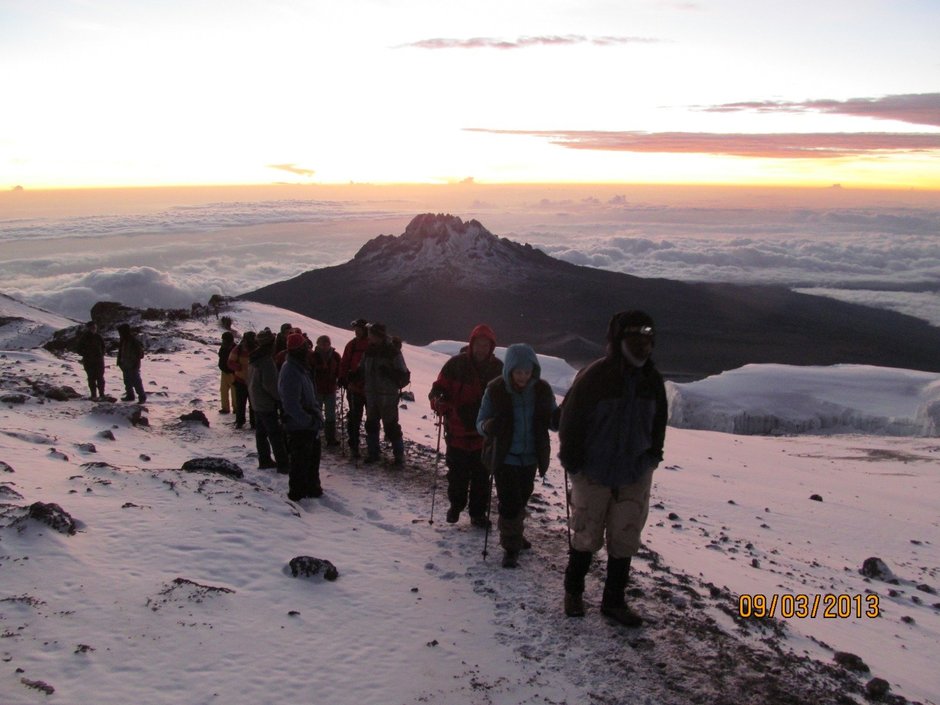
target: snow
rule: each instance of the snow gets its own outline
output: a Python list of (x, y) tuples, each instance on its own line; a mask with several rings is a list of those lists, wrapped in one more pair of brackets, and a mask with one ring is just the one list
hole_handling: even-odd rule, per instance
[[(325, 452), (321, 470), (325, 496), (296, 503), (286, 500), (286, 476), (256, 469), (253, 437), (217, 413), (216, 321), (180, 322), (175, 351), (144, 358), (148, 427), (131, 425), (126, 413), (105, 413), (110, 405), (85, 401), (0, 404), (0, 702), (7, 703), (401, 703), (663, 703), (690, 702), (692, 694), (674, 689), (673, 675), (706, 688), (713, 665), (691, 638), (691, 626), (708, 617), (733, 637), (756, 651), (767, 647), (759, 627), (745, 629), (719, 608), (720, 599), (690, 597), (687, 588), (726, 587), (731, 594), (878, 595), (881, 617), (787, 619), (781, 648), (831, 664), (833, 649), (857, 653), (873, 670), (854, 679), (861, 685), (873, 675), (887, 679), (896, 695), (939, 703), (940, 598), (916, 586), (940, 587), (940, 525), (935, 503), (940, 491), (940, 442), (912, 435), (735, 436), (708, 430), (668, 429), (665, 461), (656, 473), (645, 551), (636, 561), (635, 582), (645, 593), (633, 602), (651, 621), (635, 636), (609, 624), (598, 615), (601, 570), (593, 569), (585, 596), (589, 611), (583, 620), (565, 619), (561, 606), (565, 543), (564, 475), (556, 463), (536, 492), (527, 532), (535, 545), (515, 571), (501, 569), (493, 534), (484, 560), (484, 533), (466, 521), (448, 526), (442, 463), (435, 459), (437, 432), (425, 396), (445, 359), (463, 343), (443, 341), (424, 348), (403, 346), (416, 400), (400, 414), (409, 444), (405, 470), (355, 465), (340, 453)], [(853, 399), (879, 416), (903, 416), (936, 390), (929, 379), (899, 370), (812, 370), (815, 393), (832, 404), (847, 404), (852, 384), (865, 383)], [(84, 389), (81, 366), (73, 354), (60, 358), (41, 350), (3, 353), (3, 393), (27, 376)], [(291, 322), (310, 333), (328, 334), (340, 350), (351, 333), (268, 306), (247, 303), (232, 313), (239, 331)], [(76, 535), (63, 535), (34, 520), (12, 524), (13, 509), (38, 501), (57, 503), (79, 522)], [(729, 376), (728, 387), (804, 391), (797, 371), (774, 366)], [(286, 563), (300, 554), (331, 560), (340, 572), (337, 581), (291, 577)], [(178, 470), (187, 459), (221, 456), (245, 469), (242, 480)], [(870, 555), (882, 558), (898, 578), (897, 586), (864, 577), (857, 571)], [(728, 403), (733, 394), (714, 379), (715, 388), (696, 387), (697, 405)], [(569, 371), (543, 356), (543, 376), (554, 382)], [(193, 407), (206, 411), (211, 427), (178, 420)], [(110, 392), (118, 391), (119, 376), (113, 365), (105, 372)], [(784, 398), (781, 418), (804, 407)], [(702, 702), (716, 702), (720, 691), (693, 693)], [(27, 683), (54, 687), (47, 696)], [(442, 472), (435, 491), (433, 469)]]
[(54, 331), (76, 325), (76, 321), (23, 303), (4, 294), (0, 294), (0, 350), (27, 350), (35, 347), (50, 339)]
[(916, 436), (940, 436), (940, 374), (860, 365), (812, 366), (765, 365), (749, 365), (692, 383), (669, 385), (670, 424), (680, 427), (749, 434), (829, 433), (862, 432), (883, 435)]

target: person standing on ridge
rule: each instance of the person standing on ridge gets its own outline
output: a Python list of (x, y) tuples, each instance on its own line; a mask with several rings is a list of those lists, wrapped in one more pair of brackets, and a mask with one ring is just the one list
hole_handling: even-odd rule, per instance
[(256, 349), (256, 332), (247, 330), (238, 344), (231, 350), (228, 361), (228, 366), (234, 375), (235, 401), (235, 429), (242, 429), (246, 421), (246, 409), (250, 428), (255, 429), (254, 409), (250, 407), (247, 383), (248, 368), (250, 354)]
[(104, 397), (105, 344), (103, 338), (98, 332), (97, 324), (93, 321), (89, 321), (86, 325), (85, 329), (76, 346), (76, 350), (82, 359), (82, 364), (86, 374), (91, 400), (97, 400)]
[(608, 559), (601, 613), (623, 625), (633, 627), (642, 625), (642, 618), (626, 604), (625, 593), (632, 557), (640, 549), (640, 536), (648, 516), (653, 472), (662, 460), (667, 418), (667, 403), (664, 383), (651, 358), (655, 340), (654, 320), (643, 311), (632, 310), (615, 314), (609, 322), (607, 355), (580, 371), (571, 386), (562, 405), (559, 460), (571, 478), (570, 551), (564, 582), (564, 612), (571, 617), (584, 616), (583, 591), (594, 553), (606, 542)]
[(317, 338), (316, 345), (311, 354), (311, 358), (317, 395), (324, 410), (325, 426), (324, 433), (326, 445), (330, 447), (339, 446), (339, 441), (336, 435), (336, 394), (341, 358), (337, 351), (332, 347), (330, 338), (324, 334)]
[(310, 368), (308, 364), (308, 351), (305, 337), (299, 332), (291, 332), (287, 338), (287, 355), (278, 376), (278, 392), (284, 412), (284, 426), (287, 432), (290, 469), (288, 498), (294, 502), (307, 497), (320, 497), (323, 493), (319, 472), (321, 453), (319, 432), (323, 424), (319, 405), (315, 392)]
[(483, 446), (483, 438), (477, 431), (476, 420), (487, 383), (502, 374), (503, 364), (494, 354), (496, 343), (495, 334), (489, 326), (480, 323), (471, 333), (468, 345), (445, 363), (431, 389), (429, 398), (432, 410), (441, 417), (445, 433), (449, 508), (445, 517), (448, 523), (456, 523), (464, 509), (468, 508), (471, 524), (480, 527), (486, 527), (490, 487), (489, 474), (480, 457)]
[(381, 423), (386, 438), (392, 443), (395, 466), (401, 466), (404, 461), (404, 450), (403, 435), (399, 420), (398, 405), (401, 389), (410, 382), (410, 373), (403, 359), (400, 339), (388, 337), (385, 325), (381, 323), (371, 323), (368, 330), (368, 346), (362, 360), (363, 378), (366, 403), (366, 421), (365, 425), (368, 455), (364, 462), (370, 463), (375, 462), (380, 458), (380, 444), (379, 427)]
[(256, 335), (257, 348), (249, 355), (248, 384), (248, 394), (255, 417), (255, 436), (259, 465), (259, 469), (277, 468), (278, 472), (287, 473), (289, 466), (288, 454), (278, 417), (278, 409), (280, 402), (278, 387), (278, 371), (274, 361), (274, 353), (275, 337), (269, 329), (264, 329)]
[(119, 335), (119, 344), (117, 354), (117, 365), (122, 371), (125, 394), (121, 401), (134, 401), (136, 396), (137, 401), (142, 404), (146, 402), (147, 396), (143, 387), (141, 375), (141, 363), (145, 353), (142, 343), (131, 331), (129, 324), (123, 323), (117, 327)]
[(228, 362), (229, 355), (235, 346), (234, 335), (231, 331), (223, 331), (221, 338), (221, 343), (218, 352), (218, 366), (220, 370), (220, 395), (221, 399), (220, 414), (229, 414), (233, 408), (236, 408), (236, 403), (234, 381), (234, 373), (229, 369)]
[(498, 501), (498, 524), (500, 543), (504, 550), (503, 568), (517, 568), (519, 552), (530, 545), (523, 535), (527, 503), (533, 492), (536, 471), (544, 478), (548, 468), (551, 454), (549, 430), (557, 428), (557, 406), (551, 386), (540, 378), (541, 370), (535, 351), (527, 344), (514, 344), (507, 348), (502, 374), (487, 384), (477, 419), (477, 430), (484, 437), (483, 462), (494, 474)]
[(342, 356), (339, 373), (339, 385), (345, 388), (348, 402), (347, 419), (347, 431), (351, 457), (356, 458), (360, 457), (359, 445), (360, 431), (363, 413), (365, 406), (365, 390), (361, 365), (364, 354), (369, 345), (367, 330), (368, 322), (361, 318), (351, 323), (354, 333), (354, 338), (347, 343)]

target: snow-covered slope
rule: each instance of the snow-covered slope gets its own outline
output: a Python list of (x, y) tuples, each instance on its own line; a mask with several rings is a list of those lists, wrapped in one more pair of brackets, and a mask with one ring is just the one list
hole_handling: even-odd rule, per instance
[(4, 294), (0, 294), (0, 350), (27, 350), (42, 344), (50, 339), (54, 331), (76, 325), (76, 321), (26, 304)]
[[(142, 376), (150, 394), (141, 414), (149, 425), (133, 425), (135, 405), (36, 399), (0, 407), (0, 703), (296, 703), (460, 705), (534, 703), (727, 703), (864, 702), (864, 686), (874, 675), (886, 679), (894, 694), (940, 703), (935, 657), (940, 643), (940, 528), (936, 515), (938, 445), (933, 440), (853, 436), (765, 438), (670, 428), (665, 461), (657, 472), (645, 550), (637, 557), (630, 599), (649, 621), (640, 631), (615, 628), (597, 612), (603, 572), (596, 564), (587, 581), (588, 616), (566, 620), (560, 607), (566, 550), (564, 475), (555, 464), (533, 498), (526, 532), (535, 545), (514, 572), (500, 568), (494, 534), (484, 559), (485, 533), (466, 522), (446, 525), (443, 465), (434, 455), (438, 432), (424, 399), (447, 354), (426, 348), (404, 347), (416, 400), (400, 413), (408, 442), (405, 470), (355, 464), (339, 452), (323, 454), (323, 499), (288, 502), (285, 476), (257, 469), (253, 437), (217, 412), (216, 321), (212, 318), (157, 326), (150, 340), (176, 339), (172, 352), (148, 354)], [(848, 595), (844, 616), (740, 620), (738, 595), (751, 607), (757, 595)], [(3, 354), (3, 391), (15, 392), (25, 378), (82, 388), (76, 357), (29, 351)], [(251, 303), (231, 313), (240, 331), (291, 322), (342, 347), (350, 333), (279, 309)], [(302, 554), (332, 561), (341, 575), (335, 582), (291, 577), (287, 561)], [(61, 533), (25, 514), (34, 502), (57, 503), (76, 520), (76, 534)], [(180, 470), (186, 459), (222, 456), (245, 470), (242, 479)], [(878, 556), (894, 571), (895, 584), (858, 574), (866, 558)], [(855, 652), (872, 670), (855, 675), (833, 664), (834, 651)], [(854, 613), (855, 598), (867, 609), (870, 594), (878, 598), (878, 618)], [(179, 419), (194, 408), (204, 411), (211, 425)], [(117, 389), (120, 374), (111, 366), (106, 373), (110, 392)]]
[(691, 383), (669, 385), (670, 424), (677, 427), (745, 434), (858, 433), (905, 436), (940, 436), (940, 374), (860, 365), (839, 365), (828, 367), (801, 367), (769, 364), (747, 366)]

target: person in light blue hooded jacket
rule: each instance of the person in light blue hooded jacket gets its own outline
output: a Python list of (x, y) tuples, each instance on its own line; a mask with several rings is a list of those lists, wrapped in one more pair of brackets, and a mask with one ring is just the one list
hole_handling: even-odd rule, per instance
[(503, 567), (512, 568), (518, 565), (519, 552), (530, 545), (523, 535), (527, 503), (533, 491), (536, 471), (544, 478), (548, 468), (551, 452), (548, 432), (557, 428), (558, 409), (552, 389), (541, 377), (541, 368), (534, 350), (527, 344), (513, 344), (507, 349), (502, 374), (487, 385), (477, 419), (477, 429), (484, 438), (483, 462), (494, 475), (498, 501), (500, 543), (504, 550)]

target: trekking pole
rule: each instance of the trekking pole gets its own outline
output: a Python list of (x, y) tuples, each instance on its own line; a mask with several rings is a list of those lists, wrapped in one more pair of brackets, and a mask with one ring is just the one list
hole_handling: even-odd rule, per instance
[(488, 538), (490, 533), (491, 523), (490, 519), (492, 499), (492, 490), (495, 472), (490, 472), (488, 487), (488, 496), (486, 516), (486, 522), (484, 544), (482, 554), (484, 562), (488, 554)]
[(569, 551), (572, 550), (570, 519), (569, 488), (567, 468), (564, 468), (565, 494), (566, 520), (567, 537), (569, 549)]
[(440, 458), (440, 451), (441, 437), (443, 421), (443, 417), (439, 416), (436, 424), (438, 428), (437, 438), (436, 455), (433, 471), (432, 502), (429, 524), (433, 525), (434, 521), (433, 519), (438, 481)]
[(346, 448), (347, 444), (345, 424), (345, 393), (342, 387), (339, 389), (340, 405), (338, 431), (340, 436), (341, 454), (344, 458), (346, 455)]

